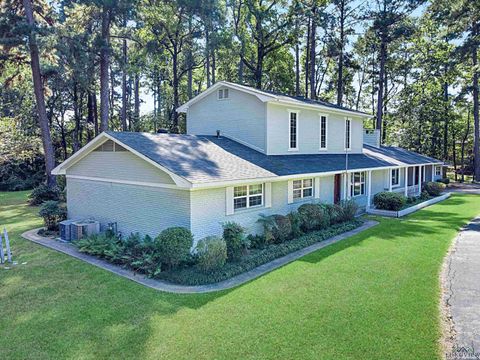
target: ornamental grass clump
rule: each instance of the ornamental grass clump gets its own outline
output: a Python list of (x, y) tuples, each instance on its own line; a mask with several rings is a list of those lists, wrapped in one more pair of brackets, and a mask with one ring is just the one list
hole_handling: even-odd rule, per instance
[(221, 238), (217, 236), (209, 236), (199, 241), (196, 250), (197, 250), (198, 266), (203, 272), (208, 272), (222, 268), (224, 266), (227, 259), (227, 249), (226, 242)]

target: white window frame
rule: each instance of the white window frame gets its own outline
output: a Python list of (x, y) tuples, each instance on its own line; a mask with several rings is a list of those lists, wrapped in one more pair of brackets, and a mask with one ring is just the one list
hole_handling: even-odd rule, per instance
[[(221, 101), (230, 99), (229, 98), (229, 89), (227, 88), (222, 88), (224, 89), (219, 89), (217, 92), (217, 100)], [(227, 94), (226, 98), (225, 95), (225, 94)], [(221, 93), (221, 97), (220, 95)]]
[(435, 169), (434, 170), (435, 176), (442, 176), (442, 173), (441, 166), (435, 166)]
[[(326, 151), (328, 148), (328, 115), (326, 114), (319, 114), (320, 117), (319, 122), (319, 150), (322, 151)], [(323, 148), (322, 145), (322, 118), (325, 118), (325, 145)]]
[[(304, 178), (300, 179), (296, 179), (292, 180), (292, 197), (293, 201), (301, 201), (305, 199), (309, 199), (314, 198), (315, 192), (315, 179), (313, 178)], [(309, 190), (307, 189), (311, 189), (311, 195), (307, 196), (304, 196), (304, 190)], [(304, 186), (304, 181), (306, 180), (310, 180), (311, 182), (311, 186)], [(296, 190), (300, 190), (300, 197), (295, 198), (294, 194)], [(297, 182), (300, 181), (300, 188), (295, 188), (294, 186), (295, 182)]]
[[(350, 180), (349, 189), (350, 197), (353, 198), (361, 196), (364, 196), (366, 193), (366, 174), (365, 170), (360, 172), (354, 172), (350, 173)], [(359, 194), (355, 194), (355, 188), (356, 184), (360, 186), (360, 192)], [(355, 181), (355, 174), (360, 174), (360, 180), (357, 184)]]
[[(345, 117), (344, 128), (344, 151), (351, 150), (352, 129), (351, 123), (351, 119), (347, 117)], [(348, 147), (346, 146), (347, 144), (347, 123), (348, 125)]]
[[(298, 151), (299, 137), (299, 117), (300, 111), (294, 110), (288, 110), (288, 151)], [(291, 147), (291, 134), (292, 136), (291, 129), (291, 116), (292, 112), (296, 114), (296, 121), (295, 136), (296, 134), (295, 141), (295, 147)]]
[[(391, 169), (391, 184), (392, 188), (399, 187), (400, 185), (400, 173), (399, 168), (394, 168), (396, 169)], [(396, 182), (395, 184), (393, 180), (395, 176)], [(394, 172), (396, 172), (396, 174), (394, 177)]]
[[(234, 212), (241, 211), (247, 209), (257, 208), (264, 207), (265, 203), (265, 186), (263, 183), (257, 184), (240, 185), (236, 186), (233, 187), (233, 198), (232, 196), (233, 208)], [(235, 199), (239, 199), (240, 198), (246, 198), (246, 207), (236, 208), (235, 207)], [(239, 188), (237, 187), (246, 187), (247, 191), (246, 195), (242, 196), (235, 196), (235, 188)], [(261, 194), (250, 194), (250, 188), (257, 185), (261, 185), (262, 190)], [(251, 206), (250, 203), (250, 198), (259, 196), (260, 195), (261, 197), (261, 202), (260, 204)]]

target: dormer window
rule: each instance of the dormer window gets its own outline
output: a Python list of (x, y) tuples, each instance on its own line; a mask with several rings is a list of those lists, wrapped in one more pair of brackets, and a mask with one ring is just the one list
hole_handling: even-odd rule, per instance
[(223, 89), (218, 90), (218, 100), (224, 100), (229, 98), (229, 89), (227, 88)]

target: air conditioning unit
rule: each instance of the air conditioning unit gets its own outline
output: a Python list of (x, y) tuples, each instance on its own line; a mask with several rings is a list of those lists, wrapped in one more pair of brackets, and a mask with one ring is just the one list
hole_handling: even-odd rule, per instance
[(98, 221), (92, 220), (84, 220), (82, 221), (77, 221), (71, 224), (71, 238), (72, 240), (76, 240), (80, 239), (85, 236), (93, 235), (94, 234), (98, 234), (100, 231), (100, 224)]
[(59, 223), (60, 233), (60, 239), (64, 241), (68, 241), (68, 242), (72, 240), (71, 235), (71, 227), (74, 222), (74, 220), (65, 220)]

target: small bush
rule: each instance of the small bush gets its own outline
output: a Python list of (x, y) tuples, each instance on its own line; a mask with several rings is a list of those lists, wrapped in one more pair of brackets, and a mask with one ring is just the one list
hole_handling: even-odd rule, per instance
[(294, 238), (298, 237), (304, 234), (302, 230), (302, 218), (300, 214), (296, 211), (292, 211), (294, 212), (291, 212), (287, 215), (289, 218), (291, 225), (291, 236)]
[(29, 196), (29, 205), (36, 206), (42, 204), (43, 202), (51, 200), (56, 201), (60, 200), (61, 194), (61, 190), (57, 187), (49, 187), (45, 184), (41, 184), (33, 190)]
[(226, 242), (222, 238), (215, 236), (209, 236), (199, 241), (197, 246), (198, 266), (202, 271), (207, 272), (218, 269), (222, 268), (225, 264), (227, 257), (227, 249)]
[(180, 263), (185, 262), (190, 258), (190, 251), (193, 241), (193, 237), (191, 233), (188, 229), (181, 227), (172, 227), (164, 230), (155, 238), (155, 242), (158, 252), (159, 260), (170, 269), (177, 267)]
[(298, 213), (300, 214), (302, 230), (306, 232), (324, 229), (330, 225), (330, 217), (328, 213), (321, 205), (317, 204), (302, 204), (298, 209)]
[(321, 204), (320, 206), (323, 208), (327, 215), (329, 220), (331, 226), (332, 225), (337, 224), (342, 222), (342, 218), (343, 212), (341, 206), (337, 204)]
[(427, 191), (423, 190), (421, 193), (420, 198), (422, 200), (428, 200), (430, 197), (429, 193)]
[(342, 200), (337, 208), (338, 213), (339, 211), (338, 218), (337, 222), (345, 222), (353, 220), (358, 210), (358, 204), (353, 200)]
[(447, 185), (450, 183), (450, 179), (446, 177), (441, 179), (436, 180), (436, 182), (439, 182), (444, 184)]
[(427, 182), (424, 186), (424, 190), (427, 191), (430, 196), (439, 196), (446, 187), (446, 185), (442, 183), (436, 182)]
[(256, 234), (249, 234), (247, 237), (247, 239), (250, 245), (250, 248), (259, 249), (264, 248), (266, 244), (266, 239), (264, 235)]
[(226, 242), (228, 259), (231, 261), (239, 259), (246, 250), (247, 246), (247, 241), (244, 234), (245, 231), (243, 227), (238, 224), (234, 222), (228, 222), (223, 224), (223, 238)]
[(44, 202), (40, 209), (39, 214), (43, 218), (46, 229), (52, 231), (57, 231), (59, 223), (67, 218), (67, 209), (57, 201), (51, 200)]
[(281, 243), (291, 239), (292, 233), (292, 227), (290, 219), (288, 216), (281, 215), (275, 214), (277, 215), (272, 215), (274, 222), (274, 227), (272, 228), (272, 232), (275, 243)]
[(407, 198), (403, 195), (399, 193), (388, 192), (384, 191), (384, 192), (377, 193), (374, 197), (373, 202), (376, 208), (385, 210), (398, 211), (406, 204)]
[(109, 256), (106, 254), (112, 254), (118, 246), (118, 239), (114, 238), (102, 233), (88, 236), (78, 240), (74, 241), (74, 245), (78, 248), (79, 251), (87, 254), (109, 259)]

